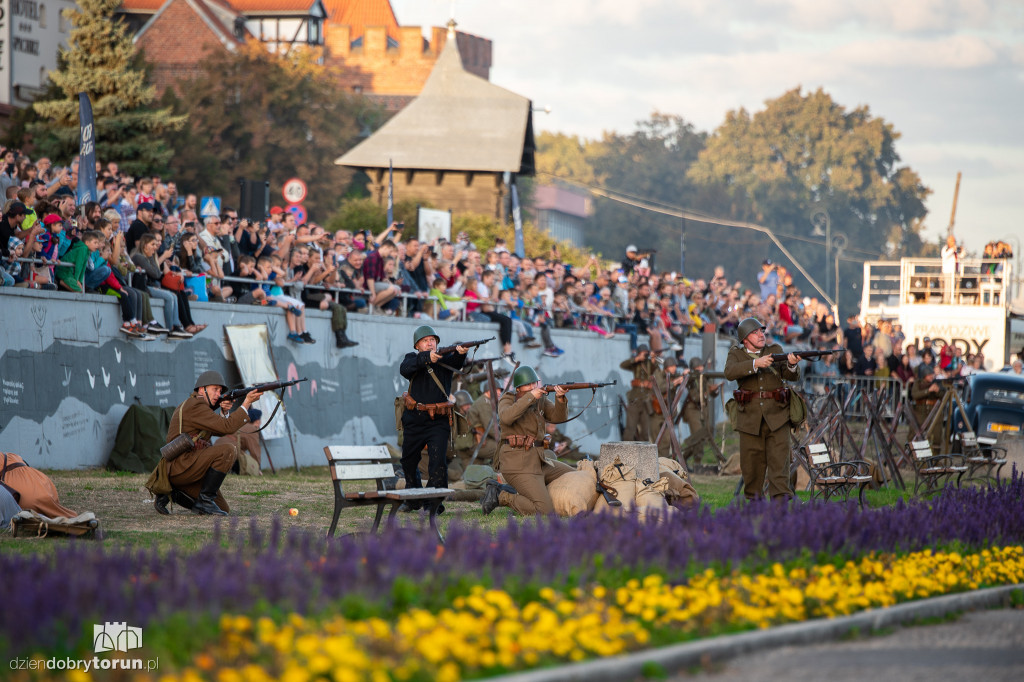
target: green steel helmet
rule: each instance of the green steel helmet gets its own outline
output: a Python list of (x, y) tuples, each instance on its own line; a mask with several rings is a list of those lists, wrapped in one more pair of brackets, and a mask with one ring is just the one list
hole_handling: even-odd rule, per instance
[(646, 344), (639, 344), (636, 348), (636, 353), (638, 354), (644, 352), (649, 352), (650, 350), (649, 346)]
[(422, 325), (415, 330), (413, 338), (414, 338), (413, 343), (414, 347), (424, 338), (432, 336), (436, 339), (439, 344), (440, 340), (439, 335), (435, 332), (433, 328), (427, 325)]
[(674, 355), (670, 354), (665, 357), (664, 362), (664, 367), (678, 367), (678, 360)]
[(474, 402), (471, 396), (467, 391), (463, 390), (459, 390), (454, 393), (455, 403), (456, 407), (462, 407), (470, 405)]
[(525, 365), (523, 365), (516, 370), (513, 375), (513, 384), (515, 389), (540, 381), (539, 377), (533, 367)]
[(749, 317), (740, 322), (737, 328), (738, 337), (741, 342), (750, 334), (759, 329), (765, 329), (765, 326), (757, 318)]
[(689, 361), (689, 369), (693, 370), (702, 365), (702, 360), (698, 357), (692, 357)]
[(193, 389), (197, 390), (205, 386), (216, 385), (226, 390), (227, 386), (222, 376), (218, 371), (209, 370), (200, 374)]

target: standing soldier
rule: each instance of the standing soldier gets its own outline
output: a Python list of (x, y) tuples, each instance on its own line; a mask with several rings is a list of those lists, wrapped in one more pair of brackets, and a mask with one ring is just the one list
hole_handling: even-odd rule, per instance
[(689, 428), (690, 434), (683, 444), (682, 448), (684, 460), (692, 456), (696, 457), (695, 463), (700, 463), (703, 455), (705, 443), (710, 442), (714, 445), (713, 437), (710, 427), (710, 412), (711, 398), (718, 395), (722, 383), (710, 384), (705, 380), (701, 380), (704, 369), (701, 359), (693, 356), (690, 361), (690, 373), (687, 385), (687, 396), (683, 405), (682, 417)]
[(470, 394), (464, 390), (459, 390), (454, 393), (455, 405), (453, 428), (454, 442), (450, 445), (448, 469), (449, 480), (460, 480), (471, 459), (475, 444), (475, 434), (468, 417), (468, 412), (473, 403)]
[[(467, 349), (461, 346), (443, 356), (436, 353), (440, 338), (431, 327), (424, 325), (414, 331), (414, 351), (405, 355), (400, 367), (400, 374), (409, 381), (409, 389), (403, 396), (405, 408), (401, 419), (404, 433), (401, 462), (407, 489), (423, 487), (418, 467), (422, 451), (426, 446), (428, 457), (428, 487), (446, 488), (448, 480), (446, 456), (450, 437), (453, 404), (449, 401), (453, 372), (463, 366)], [(403, 502), (400, 511), (412, 511), (421, 507), (420, 502)], [(443, 513), (443, 505), (438, 505), (437, 514)]]
[[(671, 355), (665, 359), (663, 368), (658, 369), (655, 373), (654, 382), (665, 401), (667, 407), (671, 412), (674, 396), (685, 377), (675, 375), (678, 365), (675, 357)], [(663, 414), (655, 396), (651, 398), (654, 409), (650, 419), (650, 437), (653, 442), (658, 436), (663, 424), (667, 424), (665, 432), (657, 443), (659, 457), (669, 457), (671, 453), (671, 439), (666, 430), (673, 429), (675, 425), (671, 414)]]
[[(935, 382), (935, 371), (934, 367), (922, 361), (917, 370), (918, 378), (911, 385), (910, 395), (914, 402), (913, 411), (919, 426), (923, 426), (933, 408), (938, 401), (941, 388), (939, 384)], [(934, 453), (941, 450), (941, 442), (936, 431), (936, 436), (929, 438)]]
[(166, 438), (168, 444), (182, 434), (189, 434), (195, 446), (169, 460), (162, 458), (157, 468), (165, 466), (167, 477), (172, 489), (170, 494), (155, 494), (154, 507), (159, 514), (168, 514), (167, 505), (171, 498), (182, 506), (191, 507), (193, 513), (201, 515), (228, 515), (229, 507), (220, 491), (222, 482), (235, 463), (239, 453), (237, 442), (211, 444), (210, 437), (234, 434), (249, 422), (248, 408), (261, 397), (261, 393), (253, 391), (246, 395), (241, 408), (226, 416), (221, 411), (229, 408), (230, 404), (220, 404), (220, 396), (227, 389), (220, 372), (208, 371), (199, 375), (192, 394), (173, 412)]
[[(486, 380), (481, 385), (481, 395), (474, 401), (467, 414), (467, 418), (474, 433), (476, 443), (481, 443), (477, 455), (477, 459), (486, 462), (492, 462), (494, 457), (498, 450), (499, 444), (498, 439), (499, 427), (497, 420), (493, 418), (494, 414), (490, 389)], [(504, 381), (499, 385), (506, 385)]]
[(645, 343), (637, 347), (635, 356), (620, 363), (620, 368), (632, 372), (634, 377), (631, 382), (631, 389), (627, 392), (626, 427), (622, 437), (622, 441), (647, 441), (651, 440), (650, 425), (651, 417), (654, 412), (652, 387), (657, 364), (651, 356), (649, 348)]
[(734, 394), (738, 407), (736, 429), (740, 434), (740, 460), (746, 499), (756, 499), (763, 495), (764, 484), (767, 477), (769, 494), (772, 499), (788, 499), (792, 497), (789, 479), (790, 440), (789, 391), (782, 380), (799, 380), (798, 357), (791, 353), (786, 358), (788, 364), (778, 368), (769, 355), (782, 353), (783, 349), (777, 344), (767, 345), (764, 326), (756, 318), (745, 318), (737, 327), (740, 344), (730, 349), (724, 369), (726, 379), (737, 381), (738, 387)]
[(574, 469), (556, 459), (554, 453), (543, 448), (547, 422), (561, 423), (567, 420), (567, 390), (559, 385), (555, 387), (556, 398), (553, 402), (546, 397), (537, 373), (531, 366), (521, 366), (513, 374), (514, 392), (505, 393), (499, 401), (498, 414), (501, 427), (501, 444), (498, 454), (498, 469), (515, 492), (489, 479), (482, 503), (483, 514), (489, 514), (498, 506), (508, 506), (522, 515), (550, 514), (555, 510), (546, 485)]

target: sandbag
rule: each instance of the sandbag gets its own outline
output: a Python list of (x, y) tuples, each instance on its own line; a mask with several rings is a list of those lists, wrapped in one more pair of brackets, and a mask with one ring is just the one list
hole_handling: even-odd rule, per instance
[(10, 524), (12, 537), (88, 537), (101, 540), (102, 536), (99, 526), (99, 522), (92, 512), (87, 512), (71, 517), (60, 516), (51, 517), (28, 510), (23, 510), (14, 516)]
[(614, 491), (614, 495), (621, 503), (621, 507), (612, 507), (605, 501), (603, 496), (599, 496), (593, 508), (593, 512), (621, 515), (631, 512), (634, 506), (637, 489), (636, 473), (633, 467), (623, 464), (618, 456), (613, 462), (605, 466), (601, 473), (600, 480), (607, 487)]
[(730, 456), (726, 462), (722, 470), (722, 474), (727, 475), (742, 475), (739, 452), (737, 452)]
[(699, 504), (700, 497), (690, 482), (688, 473), (677, 461), (667, 458), (659, 458), (659, 474), (661, 478), (667, 481), (666, 501), (673, 507), (680, 508), (688, 508)]
[(669, 506), (666, 499), (669, 484), (667, 478), (660, 477), (656, 480), (648, 479), (638, 484), (635, 500), (635, 510), (639, 519), (643, 522), (651, 521), (656, 522), (667, 521), (670, 515)]
[(555, 512), (564, 517), (570, 517), (591, 510), (596, 502), (598, 497), (596, 485), (597, 480), (596, 469), (592, 461), (582, 460), (577, 464), (577, 471), (565, 474), (548, 484), (548, 490), (554, 505)]
[(44, 473), (28, 465), (19, 455), (12, 453), (3, 453), (0, 457), (0, 482), (10, 489), (20, 507), (24, 510), (34, 511), (52, 518), (59, 517), (75, 518), (78, 513), (63, 506), (59, 503), (57, 490), (51, 479)]

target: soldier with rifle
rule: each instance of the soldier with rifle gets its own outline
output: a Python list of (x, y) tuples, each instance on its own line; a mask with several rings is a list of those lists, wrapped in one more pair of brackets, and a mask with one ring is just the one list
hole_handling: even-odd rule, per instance
[[(664, 398), (669, 410), (671, 411), (676, 394), (685, 377), (676, 373), (678, 366), (676, 358), (670, 354), (664, 361), (663, 366), (656, 371), (654, 382)], [(671, 414), (663, 414), (659, 403), (655, 400), (652, 404), (653, 410), (650, 420), (650, 436), (653, 442), (661, 431), (663, 424), (667, 424), (666, 429), (674, 428), (674, 421)], [(671, 440), (666, 432), (657, 443), (658, 457), (671, 457)]]
[[(784, 354), (780, 345), (767, 345), (764, 325), (755, 318), (746, 318), (739, 323), (737, 330), (740, 343), (729, 350), (724, 370), (726, 379), (736, 381), (739, 387), (734, 393), (738, 408), (735, 426), (740, 435), (740, 459), (745, 496), (748, 500), (762, 497), (766, 477), (770, 497), (774, 500), (793, 498), (789, 475), (790, 445), (790, 429), (789, 390), (783, 380), (795, 381), (799, 379), (799, 357), (792, 353)], [(773, 357), (782, 357), (780, 364)]]
[[(917, 372), (917, 378), (910, 386), (910, 397), (914, 402), (913, 411), (919, 426), (923, 426), (931, 411), (941, 398), (942, 388), (935, 378), (935, 367), (923, 362), (919, 366)], [(929, 437), (934, 452), (939, 452), (941, 448), (941, 443), (937, 434), (933, 437)]]
[(658, 365), (646, 344), (640, 344), (633, 356), (620, 364), (620, 368), (633, 373), (631, 387), (626, 396), (626, 427), (622, 437), (622, 441), (651, 441), (651, 418), (654, 413), (655, 396), (651, 390)]
[(220, 490), (221, 485), (239, 455), (237, 442), (211, 444), (210, 437), (237, 433), (249, 421), (248, 408), (262, 396), (261, 391), (252, 387), (245, 390), (242, 406), (226, 417), (221, 411), (229, 409), (233, 401), (227, 393), (225, 381), (218, 371), (206, 371), (198, 377), (193, 392), (173, 413), (166, 438), (167, 444), (161, 450), (162, 457), (146, 486), (155, 494), (154, 507), (159, 514), (168, 514), (167, 504), (172, 500), (200, 515), (228, 515), (229, 507)]
[[(453, 403), (449, 401), (453, 374), (463, 366), (469, 346), (482, 345), (485, 341), (439, 348), (439, 337), (430, 326), (423, 325), (416, 329), (413, 336), (414, 351), (407, 353), (400, 366), (400, 374), (409, 381), (409, 390), (402, 395), (404, 407), (401, 419), (404, 432), (401, 462), (407, 489), (423, 487), (418, 466), (423, 449), (427, 447), (428, 463), (428, 488), (446, 488), (448, 484), (447, 453), (453, 417)], [(403, 502), (399, 510), (409, 512), (420, 508), (420, 502)], [(444, 505), (438, 505), (437, 514), (443, 513)]]
[[(546, 427), (549, 422), (562, 423), (568, 420), (568, 391), (578, 388), (596, 388), (604, 384), (586, 384), (542, 385), (536, 372), (531, 366), (520, 366), (513, 374), (513, 390), (503, 394), (498, 403), (498, 416), (501, 429), (501, 443), (497, 458), (497, 468), (511, 487), (488, 480), (482, 506), (483, 514), (489, 514), (498, 506), (508, 506), (522, 515), (549, 514), (555, 510), (546, 485), (565, 474), (572, 472), (573, 468), (557, 460), (546, 441)], [(549, 400), (547, 394), (555, 392), (555, 401)]]
[(494, 414), (492, 393), (487, 380), (481, 383), (481, 395), (473, 403), (467, 412), (467, 419), (474, 434), (477, 452), (477, 459), (488, 463), (493, 461), (494, 456), (498, 450), (499, 427)]
[(689, 362), (690, 372), (687, 384), (687, 396), (682, 407), (682, 418), (689, 428), (690, 434), (682, 445), (682, 455), (685, 460), (692, 456), (696, 458), (695, 463), (700, 463), (704, 450), (704, 444), (714, 439), (710, 427), (710, 407), (712, 398), (718, 395), (723, 382), (711, 384), (703, 377), (704, 367), (700, 357), (692, 357)]

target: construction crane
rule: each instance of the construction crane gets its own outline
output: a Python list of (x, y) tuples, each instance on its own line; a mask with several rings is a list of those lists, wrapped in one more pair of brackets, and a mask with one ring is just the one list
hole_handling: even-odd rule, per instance
[(957, 206), (960, 183), (962, 174), (958, 171), (957, 175), (951, 216), (947, 232), (947, 237), (953, 236)]

